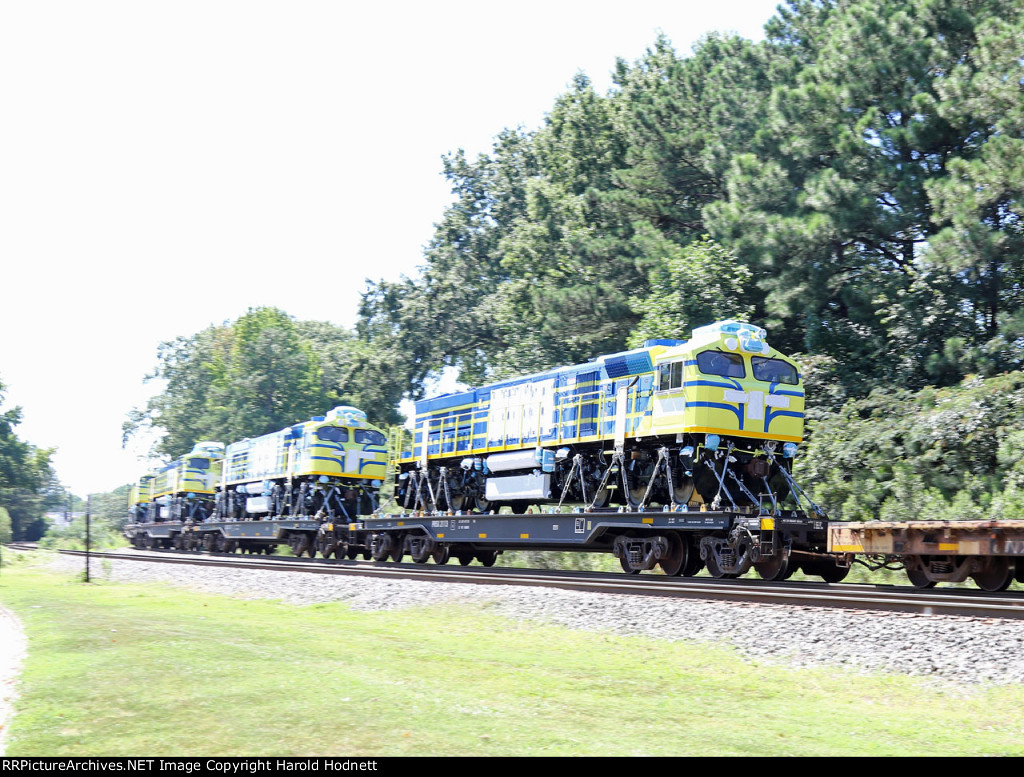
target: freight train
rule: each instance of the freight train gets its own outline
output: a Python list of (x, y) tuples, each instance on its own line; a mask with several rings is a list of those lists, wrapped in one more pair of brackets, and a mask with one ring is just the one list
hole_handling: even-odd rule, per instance
[[(799, 570), (829, 582), (843, 581), (855, 559), (874, 567), (902, 564), (913, 584), (920, 588), (972, 578), (984, 590), (1001, 590), (1024, 575), (1024, 521), (991, 525), (978, 522), (835, 523), (801, 489), (792, 472), (803, 439), (804, 391), (799, 365), (767, 344), (765, 330), (744, 322), (724, 321), (695, 329), (688, 340), (650, 339), (642, 347), (571, 366), (417, 401), (412, 434), (396, 433), (389, 442), (359, 409), (344, 407), (268, 435), (227, 445), (203, 441), (185, 457), (145, 476), (137, 483), (126, 533), (136, 546), (191, 550), (268, 552), (285, 543), (298, 555), (444, 563), (451, 558), (490, 565), (507, 549), (612, 552), (628, 574), (659, 568), (667, 575), (693, 575), (705, 569), (715, 578), (737, 577), (753, 569), (764, 579), (783, 581)], [(378, 496), (388, 469), (394, 478), (395, 505), (383, 510)]]

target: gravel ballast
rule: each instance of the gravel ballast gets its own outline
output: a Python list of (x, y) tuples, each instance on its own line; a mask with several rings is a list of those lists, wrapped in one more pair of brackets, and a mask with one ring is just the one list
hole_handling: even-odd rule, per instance
[[(125, 582), (161, 582), (196, 590), (248, 599), (274, 599), (297, 605), (339, 601), (356, 610), (394, 610), (443, 603), (469, 603), (510, 618), (556, 624), (579, 630), (644, 636), (665, 640), (727, 644), (734, 646), (745, 660), (768, 660), (793, 667), (838, 666), (860, 671), (882, 671), (927, 677), (949, 682), (1006, 684), (1024, 682), (1024, 621), (848, 610), (603, 594), (528, 587), (378, 579), (369, 577), (184, 566), (133, 561), (105, 561), (92, 564), (92, 575)], [(59, 556), (52, 564), (61, 571), (82, 571), (82, 560)]]

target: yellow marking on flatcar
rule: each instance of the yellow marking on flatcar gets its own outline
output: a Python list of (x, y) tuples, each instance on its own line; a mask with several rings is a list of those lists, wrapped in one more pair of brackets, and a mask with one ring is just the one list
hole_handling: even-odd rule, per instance
[(479, 535), (478, 533), (478, 538), (484, 539), (482, 538), (487, 538), (487, 534), (485, 533), (481, 533)]
[(530, 535), (528, 534), (520, 534), (520, 539), (529, 539)]
[(328, 523), (326, 526), (326, 530), (329, 531), (333, 531), (333, 524)]
[(444, 538), (446, 534), (442, 533), (438, 533), (437, 536), (440, 539)]
[(775, 526), (775, 522), (773, 518), (767, 517), (761, 519), (760, 529), (766, 531), (774, 530)]
[(938, 543), (938, 550), (950, 551), (955, 552), (959, 550), (959, 543)]
[(402, 521), (398, 521), (397, 524), (399, 526), (404, 526), (406, 522)]
[(652, 524), (654, 523), (654, 519), (652, 518), (642, 518), (642, 523), (647, 524)]
[(832, 545), (831, 550), (834, 552), (864, 552), (864, 547), (860, 544), (852, 544), (850, 545)]

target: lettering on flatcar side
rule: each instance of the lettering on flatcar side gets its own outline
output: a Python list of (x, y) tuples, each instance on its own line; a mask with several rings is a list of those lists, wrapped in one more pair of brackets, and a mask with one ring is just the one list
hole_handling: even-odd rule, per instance
[(1004, 552), (1010, 555), (1024, 555), (1024, 540), (1007, 540), (1004, 544)]

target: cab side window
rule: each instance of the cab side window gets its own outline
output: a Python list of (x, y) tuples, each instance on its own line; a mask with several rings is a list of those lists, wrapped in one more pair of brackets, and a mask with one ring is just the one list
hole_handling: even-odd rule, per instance
[(734, 378), (744, 378), (746, 374), (742, 355), (710, 350), (698, 354), (696, 359), (699, 371), (703, 374)]
[(658, 367), (658, 379), (657, 390), (661, 391), (676, 390), (682, 388), (683, 380), (683, 361), (676, 361), (676, 362), (660, 364)]

